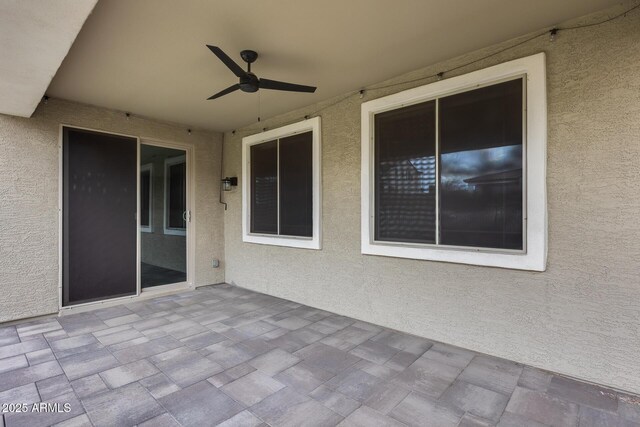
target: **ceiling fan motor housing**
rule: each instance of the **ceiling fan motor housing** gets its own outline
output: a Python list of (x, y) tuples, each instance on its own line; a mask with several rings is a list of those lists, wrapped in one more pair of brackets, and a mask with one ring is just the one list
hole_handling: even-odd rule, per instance
[(240, 77), (239, 85), (241, 90), (245, 92), (254, 92), (258, 91), (259, 87), (259, 80), (255, 74), (247, 72), (246, 76)]

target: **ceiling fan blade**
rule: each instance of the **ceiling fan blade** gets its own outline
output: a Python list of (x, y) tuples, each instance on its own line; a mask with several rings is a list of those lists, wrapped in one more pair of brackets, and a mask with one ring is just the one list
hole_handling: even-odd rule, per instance
[(241, 89), (240, 88), (239, 84), (235, 84), (215, 94), (208, 98), (206, 99), (208, 100), (212, 100), (233, 92), (239, 89)]
[(242, 68), (225, 53), (218, 47), (209, 45), (206, 46), (238, 77), (243, 77), (247, 74)]
[(259, 83), (259, 87), (262, 89), (268, 89), (285, 91), (302, 92), (312, 93), (316, 91), (316, 87), (296, 84), (260, 78)]

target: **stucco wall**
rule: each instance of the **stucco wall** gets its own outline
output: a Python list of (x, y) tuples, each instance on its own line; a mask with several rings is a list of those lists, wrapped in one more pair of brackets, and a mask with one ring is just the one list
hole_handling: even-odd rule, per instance
[[(362, 100), (356, 95), (322, 111), (323, 250), (317, 251), (242, 243), (241, 228), (241, 190), (228, 193), (229, 209), (225, 213), (226, 282), (445, 342), (627, 390), (640, 391), (640, 9), (623, 18), (604, 25), (559, 34), (552, 44), (547, 36), (447, 75), (456, 75), (543, 51), (547, 53), (548, 91), (548, 190), (549, 236), (548, 271), (541, 273), (360, 255), (360, 102), (431, 82), (427, 81), (367, 92)], [(296, 121), (337, 99), (267, 120), (225, 136), (225, 176), (241, 176), (241, 137)], [(387, 83), (406, 81), (433, 74), (463, 64), (516, 42), (512, 41), (397, 77)]]
[(188, 136), (187, 128), (133, 117), (127, 120), (124, 113), (52, 99), (46, 104), (41, 104), (30, 119), (0, 115), (0, 322), (58, 312), (58, 231), (59, 129), (60, 123), (168, 141), (193, 144), (194, 150), (195, 189), (194, 216), (196, 223), (194, 233), (196, 244), (194, 284), (198, 286), (225, 281), (223, 268), (212, 269), (211, 258), (224, 259), (223, 207), (218, 203), (222, 134), (195, 130)]

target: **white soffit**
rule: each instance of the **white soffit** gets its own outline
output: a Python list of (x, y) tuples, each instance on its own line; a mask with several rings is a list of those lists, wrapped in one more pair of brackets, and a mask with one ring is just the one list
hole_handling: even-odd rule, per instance
[[(137, 115), (213, 130), (230, 130), (256, 122), (258, 115), (265, 118), (319, 102), (451, 58), (617, 4), (617, 0), (282, 0), (273, 1), (252, 0), (105, 0), (98, 3), (46, 93), (54, 97), (130, 112)], [(237, 78), (205, 47), (206, 43), (219, 46), (238, 63), (242, 63), (239, 52), (244, 49), (256, 50), (260, 56), (251, 68), (259, 77), (317, 86), (315, 94), (261, 90), (256, 93), (236, 92), (209, 102), (207, 97), (237, 82)]]
[(25, 117), (30, 117), (37, 106), (84, 23), (98, 0), (0, 0), (0, 113)]

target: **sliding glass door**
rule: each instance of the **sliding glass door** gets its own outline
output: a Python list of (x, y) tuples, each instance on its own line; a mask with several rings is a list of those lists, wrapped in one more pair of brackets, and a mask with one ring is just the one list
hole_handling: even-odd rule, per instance
[(187, 225), (189, 221), (189, 211), (187, 207), (187, 156), (184, 150), (146, 144), (140, 144), (140, 233), (141, 255), (140, 259), (141, 285), (143, 289), (152, 287), (187, 282)]
[(137, 198), (137, 139), (128, 137), (65, 127), (63, 131), (62, 167), (63, 171), (62, 194), (62, 305), (66, 306), (137, 294), (137, 247), (136, 224)]

